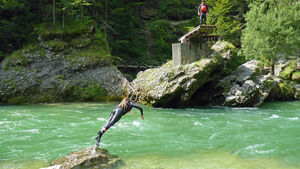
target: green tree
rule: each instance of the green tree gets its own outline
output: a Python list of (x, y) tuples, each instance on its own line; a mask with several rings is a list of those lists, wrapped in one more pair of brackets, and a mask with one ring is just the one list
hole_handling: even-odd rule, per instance
[(217, 28), (216, 33), (220, 35), (221, 35), (224, 40), (232, 42), (235, 46), (240, 46), (240, 39), (243, 22), (242, 24), (242, 17), (244, 10), (245, 2), (238, 0), (239, 1), (233, 0), (217, 0), (212, 2), (211, 3), (212, 7), (211, 5), (210, 13), (208, 16), (208, 23), (214, 25), (216, 25)]
[(39, 11), (39, 6), (35, 2), (26, 0), (0, 0), (0, 62), (6, 54), (11, 52), (21, 47), (23, 43), (29, 40), (33, 37), (32, 31), (33, 27), (32, 25), (39, 20), (38, 15), (34, 15), (34, 11)]
[(300, 3), (293, 0), (286, 0), (282, 1), (276, 0), (265, 0), (263, 3), (255, 2), (250, 6), (250, 11), (246, 15), (246, 27), (243, 32), (242, 39), (242, 50), (244, 55), (248, 58), (255, 58), (264, 61), (268, 65), (272, 66), (272, 75), (274, 72), (274, 65), (278, 59), (280, 55), (285, 54), (290, 54), (294, 52), (299, 49), (300, 43)]

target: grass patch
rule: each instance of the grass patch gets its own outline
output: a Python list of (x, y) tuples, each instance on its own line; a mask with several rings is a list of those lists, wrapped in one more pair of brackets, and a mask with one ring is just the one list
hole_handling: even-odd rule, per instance
[(70, 42), (70, 45), (76, 48), (84, 48), (88, 46), (91, 42), (91, 39), (89, 38), (80, 38), (82, 37), (74, 39)]
[(111, 55), (101, 48), (93, 47), (91, 47), (91, 48), (67, 55), (66, 59), (73, 63), (78, 63), (82, 65), (90, 66), (95, 65), (107, 66), (111, 65)]
[(78, 35), (86, 33), (90, 31), (90, 27), (93, 25), (96, 25), (95, 21), (87, 19), (79, 19), (77, 20), (69, 21), (65, 23), (65, 27), (63, 29), (62, 24), (63, 23), (58, 22), (55, 28), (51, 22), (49, 22), (43, 23), (35, 27), (35, 31), (40, 35), (43, 40), (48, 40), (56, 38), (71, 37), (78, 36)]
[(45, 44), (50, 50), (59, 51), (61, 51), (68, 47), (68, 44), (65, 42), (57, 40), (53, 40), (49, 41), (46, 41)]

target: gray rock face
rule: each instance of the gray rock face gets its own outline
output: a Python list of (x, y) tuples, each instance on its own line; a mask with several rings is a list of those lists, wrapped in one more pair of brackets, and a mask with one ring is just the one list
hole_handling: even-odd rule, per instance
[(262, 74), (264, 66), (262, 62), (254, 60), (252, 60), (238, 67), (236, 71), (231, 75), (223, 79), (218, 82), (217, 86), (224, 89), (223, 95), (225, 98), (223, 105), (230, 106), (257, 106), (261, 105), (264, 100), (268, 97), (268, 95), (272, 88), (274, 82), (272, 77), (270, 74), (266, 75)]
[(52, 166), (42, 169), (88, 169), (92, 168), (95, 169), (99, 169), (106, 168), (106, 169), (115, 167), (120, 164), (121, 164), (121, 160), (117, 157), (109, 154), (108, 155), (106, 150), (92, 147), (91, 147), (75, 152), (74, 152), (62, 158), (60, 158), (52, 162), (51, 163)]

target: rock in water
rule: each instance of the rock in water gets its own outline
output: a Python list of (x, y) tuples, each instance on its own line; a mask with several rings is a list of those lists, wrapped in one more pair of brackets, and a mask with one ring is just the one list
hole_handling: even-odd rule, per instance
[(52, 162), (51, 163), (52, 166), (43, 169), (86, 169), (91, 168), (95, 169), (106, 168), (111, 168), (116, 166), (121, 163), (121, 161), (118, 157), (108, 154), (107, 155), (107, 150), (91, 147), (89, 147), (82, 150), (75, 152), (72, 153), (62, 158), (60, 158)]

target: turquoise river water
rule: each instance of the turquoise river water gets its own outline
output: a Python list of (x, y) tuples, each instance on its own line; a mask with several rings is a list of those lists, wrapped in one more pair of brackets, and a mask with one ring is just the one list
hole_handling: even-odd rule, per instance
[[(208, 107), (181, 109), (164, 109), (144, 107), (145, 120), (140, 119), (138, 110), (133, 110), (134, 114), (129, 113), (125, 116), (102, 137), (101, 148), (105, 148), (112, 154), (118, 155), (126, 164), (123, 168), (155, 168), (178, 169), (185, 168), (189, 169), (198, 168), (260, 168), (283, 169), (300, 168), (300, 101), (294, 102), (282, 102), (266, 103), (258, 108), (242, 108)], [(63, 103), (59, 104), (49, 104), (18, 106), (0, 106), (0, 169), (18, 168), (23, 169), (35, 169), (49, 165), (50, 161), (69, 153), (95, 144), (94, 139), (98, 130), (102, 127), (116, 103)]]

